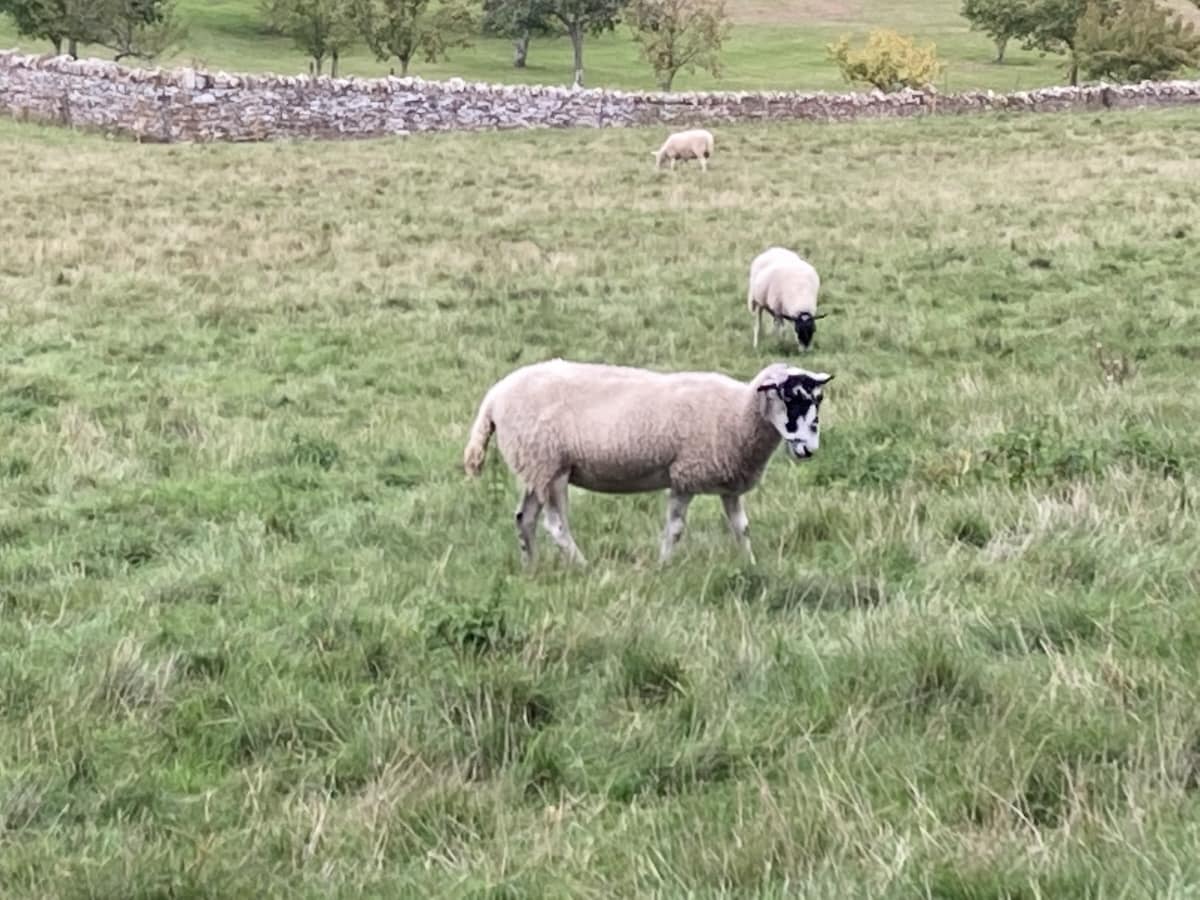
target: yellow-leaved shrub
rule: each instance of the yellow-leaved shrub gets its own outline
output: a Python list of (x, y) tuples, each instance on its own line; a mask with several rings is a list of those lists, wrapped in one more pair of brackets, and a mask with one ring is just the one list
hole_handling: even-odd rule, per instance
[(924, 89), (930, 87), (945, 66), (937, 59), (936, 46), (918, 47), (913, 38), (901, 35), (893, 30), (877, 29), (870, 32), (865, 45), (860, 48), (851, 47), (849, 40), (845, 35), (837, 42), (827, 46), (829, 57), (837, 63), (846, 82), (869, 84), (887, 93), (905, 88)]

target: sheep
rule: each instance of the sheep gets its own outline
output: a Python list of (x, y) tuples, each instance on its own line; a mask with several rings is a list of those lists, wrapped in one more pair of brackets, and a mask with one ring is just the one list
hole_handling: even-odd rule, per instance
[(792, 460), (809, 460), (819, 449), (819, 412), (823, 388), (834, 376), (775, 362), (745, 383), (716, 372), (659, 373), (644, 369), (552, 359), (516, 369), (496, 383), (483, 398), (464, 453), (464, 470), (472, 477), (481, 472), (491, 436), (495, 431), (500, 454), (524, 486), (515, 517), (522, 563), (533, 562), (536, 523), (544, 508), (546, 529), (569, 560), (586, 565), (567, 522), (568, 484), (604, 494), (668, 490), (666, 525), (659, 554), (664, 563), (683, 534), (688, 506), (697, 494), (719, 494), (735, 540), (753, 560), (742, 497), (757, 484), (773, 451), (784, 441)]
[(751, 264), (748, 291), (748, 308), (755, 317), (753, 333), (753, 347), (758, 347), (763, 311), (769, 312), (773, 316), (777, 330), (782, 320), (792, 321), (800, 350), (809, 350), (815, 333), (815, 320), (825, 316), (816, 314), (817, 299), (820, 287), (820, 278), (815, 269), (793, 251), (780, 247), (771, 247), (757, 256)]
[(673, 171), (677, 160), (698, 159), (702, 169), (706, 172), (708, 158), (712, 155), (714, 144), (713, 134), (706, 129), (693, 129), (671, 134), (657, 151), (650, 151), (656, 160), (656, 169), (661, 168), (664, 159), (670, 159), (670, 167)]

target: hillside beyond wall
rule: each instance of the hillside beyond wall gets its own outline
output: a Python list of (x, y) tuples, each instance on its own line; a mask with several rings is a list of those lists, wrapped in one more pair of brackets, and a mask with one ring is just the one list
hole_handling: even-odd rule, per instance
[(341, 79), (212, 73), (193, 70), (133, 69), (105, 61), (0, 53), (0, 112), (9, 116), (128, 134), (150, 141), (250, 141), (289, 138), (342, 138), (408, 134), (413, 132), (541, 127), (606, 127), (695, 124), (797, 119), (826, 120), (1000, 111), (1049, 111), (1200, 104), (1200, 82), (1169, 82), (1083, 87), (1058, 87), (1007, 94), (979, 91), (944, 95), (909, 91), (894, 94), (870, 93), (718, 92), (666, 94), (574, 89), (552, 86), (512, 86), (466, 83), (458, 79), (430, 83), (419, 78)]

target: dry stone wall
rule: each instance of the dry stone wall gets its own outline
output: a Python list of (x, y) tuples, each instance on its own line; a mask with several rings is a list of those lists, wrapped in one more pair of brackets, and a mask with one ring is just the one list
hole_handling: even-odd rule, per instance
[(700, 124), (798, 119), (829, 120), (996, 111), (1048, 111), (1200, 104), (1200, 82), (1172, 82), (1052, 88), (1005, 94), (982, 91), (947, 94), (907, 91), (893, 94), (762, 92), (648, 93), (574, 89), (552, 86), (514, 86), (467, 83), (457, 79), (431, 83), (418, 78), (342, 79), (213, 73), (193, 70), (133, 69), (105, 61), (25, 55), (0, 51), (0, 114), (122, 133), (153, 141), (248, 141), (289, 138), (342, 138), (408, 134), (427, 131), (503, 129), (537, 127), (605, 127)]

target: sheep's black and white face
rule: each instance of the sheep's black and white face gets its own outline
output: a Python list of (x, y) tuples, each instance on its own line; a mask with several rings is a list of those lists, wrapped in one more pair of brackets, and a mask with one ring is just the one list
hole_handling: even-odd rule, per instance
[(815, 317), (809, 313), (802, 313), (793, 320), (794, 328), (799, 347), (803, 352), (810, 348), (815, 332)]
[(819, 416), (823, 387), (834, 376), (824, 373), (815, 373), (788, 366), (785, 372), (760, 386), (759, 390), (768, 394), (767, 417), (785, 441), (790, 456), (796, 460), (807, 460), (815, 454), (819, 447)]

